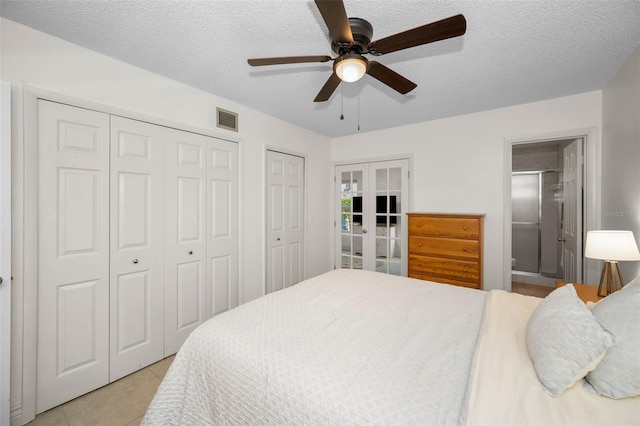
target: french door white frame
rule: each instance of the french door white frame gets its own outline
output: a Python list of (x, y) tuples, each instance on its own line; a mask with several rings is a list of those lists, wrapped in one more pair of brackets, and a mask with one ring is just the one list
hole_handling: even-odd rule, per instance
[[(511, 219), (512, 215), (511, 202), (512, 146), (519, 144), (541, 142), (564, 139), (584, 139), (584, 175), (583, 179), (584, 195), (583, 201), (584, 209), (583, 238), (588, 230), (600, 229), (601, 223), (601, 165), (597, 159), (601, 158), (602, 145), (597, 136), (597, 129), (593, 127), (562, 131), (519, 137), (506, 138), (504, 146), (504, 171), (503, 206), (503, 289), (511, 292), (511, 264), (512, 238)], [(599, 278), (599, 265), (595, 262), (583, 262), (583, 282), (597, 282)]]
[[(20, 373), (12, 381), (11, 396), (17, 400), (11, 407), (11, 422), (17, 424), (25, 424), (34, 419), (36, 412), (37, 319), (38, 233), (38, 99), (62, 103), (141, 121), (238, 143), (239, 155), (242, 156), (244, 143), (241, 137), (157, 118), (124, 109), (105, 105), (28, 86), (14, 88), (17, 94), (13, 98), (12, 110), (18, 116), (14, 121), (19, 123), (19, 128), (14, 127), (12, 160), (13, 198), (15, 202), (13, 209), (12, 237), (13, 259), (13, 290), (14, 307), (13, 318), (20, 318), (16, 325), (12, 323), (12, 331), (18, 331), (20, 336), (12, 337), (12, 358)], [(238, 265), (239, 302), (243, 303), (243, 222), (240, 216), (238, 227), (239, 260)], [(239, 189), (242, 194), (243, 182), (243, 163), (239, 160)], [(243, 211), (243, 199), (239, 197), (239, 211)]]
[[(415, 185), (413, 177), (414, 159), (414, 154), (399, 154), (399, 155), (379, 157), (373, 157), (332, 162), (330, 176), (332, 176), (331, 207), (332, 226), (331, 227), (333, 238), (333, 242), (331, 252), (331, 257), (335, 270), (338, 266), (336, 263), (338, 248), (336, 226), (338, 226), (336, 212), (340, 211), (335, 194), (335, 186), (338, 183), (333, 180), (334, 175), (337, 180), (336, 171), (336, 166), (343, 166), (374, 163), (401, 160), (408, 160), (408, 183), (407, 192), (408, 202), (406, 206), (405, 212), (412, 212), (414, 203), (413, 198), (415, 191)], [(408, 241), (407, 233), (408, 229), (408, 222), (405, 215), (406, 226), (404, 227), (401, 239), (402, 243), (407, 247)], [(406, 272), (408, 268), (408, 255), (402, 261), (401, 269)]]

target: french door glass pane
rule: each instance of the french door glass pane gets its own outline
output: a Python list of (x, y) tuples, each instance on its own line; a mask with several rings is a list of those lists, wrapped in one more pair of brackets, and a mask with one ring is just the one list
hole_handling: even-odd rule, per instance
[(342, 254), (345, 255), (351, 255), (352, 253), (351, 248), (352, 250), (351, 238), (353, 238), (349, 235), (343, 235), (342, 238)]
[(377, 169), (376, 172), (376, 190), (379, 191), (386, 191), (388, 188), (388, 169)]
[(397, 167), (398, 168), (390, 168), (389, 171), (389, 189), (390, 191), (397, 190), (401, 190), (401, 168)]
[(362, 269), (363, 237), (362, 239), (363, 207), (363, 175), (362, 171), (345, 171), (341, 173), (341, 203), (340, 212), (341, 218), (341, 267), (345, 268)]

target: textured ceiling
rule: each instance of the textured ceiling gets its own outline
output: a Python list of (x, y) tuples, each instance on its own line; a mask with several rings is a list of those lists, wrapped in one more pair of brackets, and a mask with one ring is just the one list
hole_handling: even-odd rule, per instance
[[(358, 103), (361, 131), (369, 131), (484, 110), (602, 89), (640, 42), (640, 1), (378, 1), (344, 0), (348, 16), (366, 18), (374, 27), (374, 40), (459, 13), (465, 14), (468, 32), (463, 36), (381, 56), (376, 59), (419, 85), (415, 90), (403, 96), (368, 76), (355, 83), (344, 83), (327, 103), (314, 103), (313, 99), (329, 76), (332, 63), (284, 65), (254, 68), (247, 65), (246, 58), (297, 55), (332, 55), (326, 27), (313, 1), (165, 1), (159, 0), (79, 1), (1, 0), (0, 15), (7, 18), (112, 57), (242, 104), (330, 137), (358, 133)], [(339, 119), (343, 109), (345, 119)]]

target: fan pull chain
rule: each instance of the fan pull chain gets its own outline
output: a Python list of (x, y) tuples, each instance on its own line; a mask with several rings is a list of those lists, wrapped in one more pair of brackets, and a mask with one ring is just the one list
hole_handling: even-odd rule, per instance
[(344, 120), (343, 109), (343, 84), (341, 81), (340, 85), (341, 93), (341, 111), (340, 120)]
[(359, 132), (360, 130), (360, 96), (358, 96), (358, 121), (357, 128)]

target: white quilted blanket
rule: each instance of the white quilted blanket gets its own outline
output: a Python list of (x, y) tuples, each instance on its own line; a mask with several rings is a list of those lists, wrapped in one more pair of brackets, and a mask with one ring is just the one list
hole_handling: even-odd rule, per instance
[(363, 271), (335, 270), (243, 305), (213, 318), (194, 331), (179, 352), (151, 404), (143, 421), (146, 425), (265, 424), (455, 424), (465, 421), (465, 395), (486, 296), (486, 292)]
[(526, 346), (526, 325), (531, 314), (542, 299), (493, 289), (487, 299), (483, 328), (478, 345), (478, 356), (475, 369), (467, 419), (469, 425), (543, 425), (547, 426), (582, 425), (640, 425), (640, 397), (615, 400), (594, 394), (584, 389), (582, 380), (576, 385), (555, 398), (544, 391), (538, 379)]

